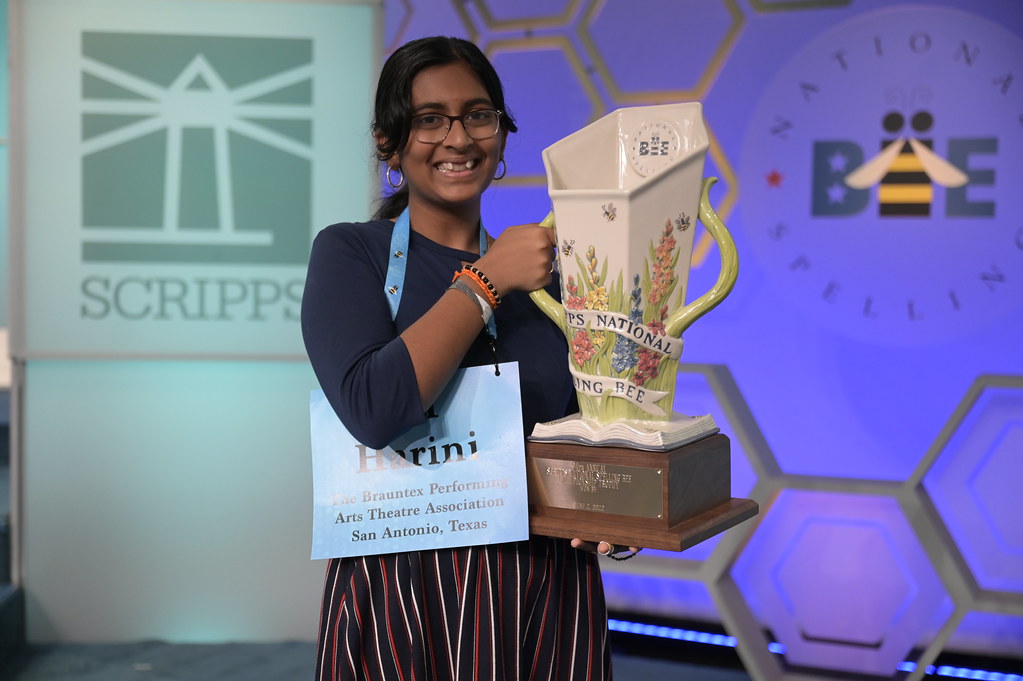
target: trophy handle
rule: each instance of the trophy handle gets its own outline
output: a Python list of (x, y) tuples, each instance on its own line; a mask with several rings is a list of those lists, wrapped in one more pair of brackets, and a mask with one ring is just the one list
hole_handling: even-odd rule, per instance
[[(530, 292), (529, 295), (533, 302), (553, 321), (557, 324), (559, 328), (564, 329), (565, 314), (563, 305), (556, 300), (545, 290), (541, 288)], [(553, 210), (539, 223), (541, 226), (554, 229), (555, 221)]]
[(717, 178), (710, 177), (703, 179), (699, 209), (699, 219), (716, 242), (720, 253), (721, 267), (718, 279), (712, 289), (679, 311), (669, 319), (665, 329), (668, 336), (677, 338), (698, 319), (722, 302), (725, 297), (732, 291), (738, 275), (738, 258), (734, 242), (726, 227), (714, 210), (709, 201), (709, 189), (717, 182)]

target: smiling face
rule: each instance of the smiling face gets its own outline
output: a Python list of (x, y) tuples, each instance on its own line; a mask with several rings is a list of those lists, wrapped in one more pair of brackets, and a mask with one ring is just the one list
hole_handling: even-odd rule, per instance
[[(409, 205), (414, 212), (443, 213), (465, 215), (474, 212), (478, 215), (481, 194), (489, 185), (496, 173), (503, 151), (507, 133), (503, 128), (490, 139), (474, 140), (468, 135), (460, 122), (453, 122), (445, 141), (431, 144), (420, 142), (411, 134), (403, 148), (388, 161), (390, 167), (401, 168), (409, 188)], [(458, 116), (474, 110), (495, 108), (483, 84), (473, 71), (462, 61), (427, 68), (418, 73), (412, 83), (411, 102), (412, 114), (435, 113)]]

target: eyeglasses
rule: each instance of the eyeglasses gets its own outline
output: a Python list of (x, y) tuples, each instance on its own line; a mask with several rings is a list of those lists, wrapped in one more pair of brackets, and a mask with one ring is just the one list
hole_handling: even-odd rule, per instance
[(416, 140), (422, 143), (433, 144), (443, 142), (449, 134), (451, 126), (454, 121), (459, 121), (468, 136), (476, 141), (487, 139), (496, 135), (500, 129), (501, 111), (494, 109), (476, 109), (459, 116), (450, 116), (438, 113), (427, 113), (415, 115), (411, 119), (411, 129)]

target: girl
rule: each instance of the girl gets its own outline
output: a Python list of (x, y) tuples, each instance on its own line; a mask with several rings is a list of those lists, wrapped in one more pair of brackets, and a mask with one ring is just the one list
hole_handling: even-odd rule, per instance
[[(376, 94), (373, 130), (378, 158), (386, 164), (388, 181), (394, 189), (371, 222), (331, 225), (317, 236), (312, 251), (302, 309), (302, 328), (311, 364), (329, 401), (354, 438), (371, 447), (383, 447), (426, 418), (425, 414), (458, 368), (518, 361), (525, 433), (538, 421), (554, 420), (576, 410), (562, 333), (532, 304), (527, 292), (547, 285), (556, 296), (553, 231), (535, 224), (507, 227), (495, 241), (480, 226), (480, 198), (493, 179), (504, 175), (503, 153), (508, 133), (516, 131), (494, 68), (476, 46), (461, 39), (434, 37), (412, 41), (394, 52), (383, 67)], [(518, 680), (610, 679), (610, 660), (604, 597), (593, 544), (533, 536), (524, 542), (336, 559), (328, 562), (318, 639), (317, 680)], [(408, 233), (407, 252), (401, 257), (400, 304), (392, 314), (384, 284), (394, 275), (391, 254), (392, 236)], [(456, 270), (465, 273), (451, 285)]]

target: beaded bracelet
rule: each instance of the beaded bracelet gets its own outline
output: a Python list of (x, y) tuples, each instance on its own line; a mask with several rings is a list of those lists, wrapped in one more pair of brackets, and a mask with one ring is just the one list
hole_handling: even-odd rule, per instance
[(453, 281), (457, 280), (460, 276), (467, 276), (474, 281), (485, 294), (491, 306), (494, 310), (500, 305), (501, 299), (496, 289), (486, 276), (479, 270), (472, 265), (467, 264), (460, 270), (456, 272), (452, 280)]
[(493, 309), (487, 300), (474, 291), (468, 284), (456, 278), (449, 288), (458, 290), (466, 294), (478, 308), (484, 324), (487, 325), (493, 313)]
[(463, 268), (462, 272), (474, 280), (480, 287), (491, 302), (491, 306), (495, 309), (501, 304), (500, 296), (496, 289), (484, 273), (471, 264), (467, 264)]

